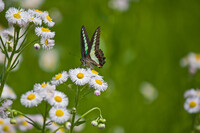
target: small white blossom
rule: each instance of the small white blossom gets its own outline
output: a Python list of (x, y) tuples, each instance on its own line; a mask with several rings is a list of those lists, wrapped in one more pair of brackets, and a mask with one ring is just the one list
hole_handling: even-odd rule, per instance
[(35, 32), (37, 36), (41, 36), (41, 37), (46, 39), (53, 38), (55, 36), (55, 32), (51, 32), (51, 30), (47, 28), (41, 27), (36, 27), (35, 30)]
[(49, 112), (50, 119), (53, 121), (57, 123), (63, 123), (67, 121), (69, 119), (70, 115), (68, 111), (69, 110), (64, 109), (66, 108), (58, 107), (52, 107)]
[(33, 91), (31, 91), (27, 92), (27, 93), (22, 95), (20, 100), (22, 105), (24, 105), (26, 107), (30, 107), (37, 106), (40, 102), (41, 104), (42, 98), (38, 93), (37, 93)]
[(16, 24), (20, 26), (20, 27), (25, 26), (29, 23), (28, 22), (27, 11), (26, 13), (23, 9), (19, 10), (15, 8), (11, 7), (11, 9), (10, 7), (6, 13), (6, 19), (8, 20), (9, 24), (13, 24), (12, 25)]

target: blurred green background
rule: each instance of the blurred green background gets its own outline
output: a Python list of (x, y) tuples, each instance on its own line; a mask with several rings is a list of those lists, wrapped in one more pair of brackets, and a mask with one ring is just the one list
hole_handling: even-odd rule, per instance
[[(95, 118), (95, 113), (85, 119), (88, 121), (82, 133), (98, 133), (102, 132), (107, 133), (188, 133), (192, 127), (192, 116), (185, 111), (183, 107), (184, 101), (183, 95), (184, 91), (193, 87), (196, 88), (200, 87), (200, 73), (198, 72), (194, 78), (190, 76), (187, 68), (181, 68), (180, 63), (181, 58), (191, 52), (200, 52), (200, 41), (199, 37), (200, 33), (200, 15), (199, 11), (200, 7), (200, 0), (163, 0), (149, 0), (129, 1), (129, 8), (125, 11), (120, 11), (110, 8), (107, 0), (47, 0), (41, 5), (40, 9), (50, 11), (56, 9), (62, 14), (62, 20), (52, 28), (56, 33), (55, 39), (56, 43), (55, 49), (59, 52), (59, 59), (58, 66), (53, 72), (46, 72), (40, 68), (38, 61), (40, 55), (43, 50), (37, 51), (33, 47), (29, 47), (23, 54), (23, 60), (18, 71), (11, 73), (6, 83), (14, 89), (18, 97), (14, 103), (13, 107), (29, 114), (35, 114), (37, 110), (24, 108), (20, 103), (20, 95), (32, 89), (34, 84), (50, 80), (56, 73), (73, 68), (79, 67), (81, 63), (80, 60), (81, 56), (80, 49), (80, 30), (82, 25), (85, 25), (90, 38), (97, 27), (101, 26), (101, 45), (106, 57), (106, 65), (101, 69), (96, 68), (108, 83), (110, 88), (100, 96), (97, 97), (92, 94), (81, 101), (78, 111), (80, 115), (90, 108), (97, 106), (101, 108), (104, 116), (107, 120), (106, 127), (103, 131), (89, 125), (91, 121)], [(141, 83), (147, 82), (156, 88), (158, 95), (153, 101), (148, 102), (140, 92)], [(67, 93), (65, 85), (57, 88), (69, 95), (70, 101), (68, 108), (73, 107), (73, 98)], [(7, 22), (1, 13), (0, 23), (5, 26)], [(18, 7), (17, 4), (12, 6)]]

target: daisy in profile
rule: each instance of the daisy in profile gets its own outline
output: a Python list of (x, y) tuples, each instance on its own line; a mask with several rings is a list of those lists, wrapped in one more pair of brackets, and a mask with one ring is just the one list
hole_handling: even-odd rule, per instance
[(56, 87), (55, 85), (51, 85), (48, 83), (43, 82), (42, 84), (38, 84), (38, 83), (34, 85), (34, 91), (41, 95), (44, 99), (48, 99), (53, 97)]
[(42, 98), (38, 93), (37, 93), (33, 91), (28, 91), (27, 93), (22, 95), (20, 100), (22, 105), (24, 105), (26, 107), (32, 107), (37, 106), (40, 102), (41, 104)]
[(200, 90), (198, 89), (196, 89), (196, 90), (192, 88), (193, 89), (187, 90), (184, 94), (185, 99), (186, 98), (191, 97), (196, 97), (194, 96), (200, 97)]
[(17, 9), (12, 7), (11, 9), (10, 7), (6, 13), (6, 19), (8, 20), (9, 24), (13, 24), (12, 25), (16, 24), (20, 26), (20, 27), (25, 26), (28, 24), (27, 14), (28, 13), (22, 10), (23, 9), (19, 10)]
[(190, 113), (196, 113), (200, 111), (200, 107), (199, 98), (198, 97), (195, 97), (191, 98), (187, 98), (184, 104), (184, 106), (185, 110), (189, 112)]
[(68, 75), (66, 71), (64, 71), (58, 74), (54, 77), (53, 78), (51, 82), (53, 85), (57, 85), (62, 84), (62, 83), (67, 81), (68, 77)]
[(51, 32), (51, 30), (47, 28), (41, 27), (36, 27), (35, 30), (35, 32), (37, 36), (41, 36), (43, 38), (47, 38), (45, 39), (52, 38), (55, 36), (55, 32)]
[(41, 42), (40, 42), (42, 45), (43, 49), (52, 49), (55, 44), (55, 41), (52, 39), (41, 38)]
[(13, 39), (13, 33), (9, 30), (4, 30), (2, 33), (2, 37), (6, 39), (6, 41), (9, 41)]
[(55, 122), (57, 123), (61, 123), (59, 124), (66, 122), (70, 117), (70, 115), (67, 109), (60, 107), (52, 107), (49, 112), (50, 119)]
[(41, 19), (43, 19), (45, 24), (46, 24), (50, 27), (53, 27), (55, 23), (56, 22), (53, 22), (51, 17), (50, 17), (48, 12), (44, 12), (43, 14), (43, 18)]
[(93, 79), (92, 77), (89, 83), (89, 85), (95, 89), (95, 90), (104, 91), (106, 90), (108, 86), (106, 82), (101, 78), (97, 77), (93, 77)]
[(65, 107), (68, 106), (68, 100), (67, 96), (63, 93), (58, 91), (55, 91), (53, 98), (48, 99), (49, 104), (53, 106)]
[(84, 85), (88, 83), (90, 79), (90, 75), (87, 71), (86, 69), (81, 68), (78, 68), (74, 69), (70, 69), (69, 71), (69, 75), (71, 79), (75, 84), (80, 85)]

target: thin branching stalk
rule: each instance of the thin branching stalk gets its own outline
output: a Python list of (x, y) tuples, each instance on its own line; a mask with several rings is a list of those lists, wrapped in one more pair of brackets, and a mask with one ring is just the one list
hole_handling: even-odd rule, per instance
[(45, 111), (43, 117), (43, 124), (42, 133), (45, 133), (46, 123), (48, 110), (48, 104), (49, 103), (45, 102)]
[(77, 92), (75, 98), (75, 106), (74, 109), (76, 110), (71, 112), (73, 113), (72, 120), (70, 129), (70, 133), (73, 133), (73, 129), (75, 125), (75, 118), (77, 110), (78, 102), (79, 102), (80, 92), (81, 88), (80, 90), (79, 86), (77, 86)]

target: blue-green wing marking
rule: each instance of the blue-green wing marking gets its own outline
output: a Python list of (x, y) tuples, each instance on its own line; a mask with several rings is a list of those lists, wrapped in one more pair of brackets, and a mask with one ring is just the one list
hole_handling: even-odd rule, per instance
[(89, 40), (86, 30), (84, 26), (82, 26), (81, 31), (81, 51), (82, 57), (86, 57), (86, 56), (88, 52)]
[(98, 65), (99, 63), (99, 59), (96, 57), (95, 52), (95, 51), (99, 49), (100, 34), (100, 27), (98, 27), (94, 33), (91, 40), (90, 45), (89, 43), (88, 53), (92, 60), (94, 60)]

